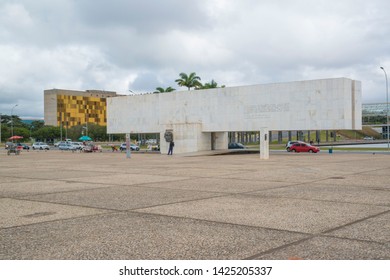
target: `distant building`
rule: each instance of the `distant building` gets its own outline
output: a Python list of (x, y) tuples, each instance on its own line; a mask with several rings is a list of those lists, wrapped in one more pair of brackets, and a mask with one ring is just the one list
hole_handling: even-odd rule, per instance
[(160, 139), (166, 139), (160, 142), (161, 151), (167, 152), (172, 139), (175, 143), (175, 154), (224, 149), (228, 149), (228, 132), (255, 132), (260, 134), (260, 158), (265, 159), (269, 158), (269, 131), (335, 130), (362, 130), (361, 82), (345, 78), (326, 79), (234, 87), (230, 87), (188, 91), (177, 91), (160, 94), (133, 95), (107, 99), (108, 121), (107, 130), (109, 134), (126, 133), (128, 137), (132, 134), (145, 133), (160, 133)]
[(107, 125), (106, 97), (113, 97), (117, 96), (116, 92), (109, 91), (93, 90), (80, 91), (59, 89), (44, 90), (44, 117), (45, 125), (73, 127), (73, 126), (82, 125), (86, 123), (92, 123), (103, 126)]

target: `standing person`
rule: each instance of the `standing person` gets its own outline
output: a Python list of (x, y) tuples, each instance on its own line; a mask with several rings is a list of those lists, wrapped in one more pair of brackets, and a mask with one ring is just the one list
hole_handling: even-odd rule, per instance
[(174, 142), (172, 140), (171, 142), (170, 140), (169, 145), (168, 155), (172, 155), (173, 153)]

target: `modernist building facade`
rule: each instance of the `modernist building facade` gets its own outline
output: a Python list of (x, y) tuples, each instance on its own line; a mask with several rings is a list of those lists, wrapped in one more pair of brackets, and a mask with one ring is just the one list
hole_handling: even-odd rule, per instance
[(44, 116), (45, 124), (47, 125), (71, 127), (88, 123), (92, 123), (104, 126), (107, 126), (107, 113), (106, 98), (118, 96), (115, 92), (108, 91), (92, 90), (81, 91), (58, 89), (44, 90)]
[(107, 98), (107, 127), (108, 133), (159, 133), (161, 141), (160, 146), (162, 151), (167, 151), (168, 143), (163, 140), (167, 132), (172, 132), (175, 144), (175, 153), (185, 153), (218, 149), (227, 149), (228, 143), (228, 132), (241, 131), (260, 131), (260, 158), (268, 158), (268, 131), (358, 129), (362, 128), (361, 82), (345, 78), (336, 78), (317, 80), (235, 87), (228, 87), (204, 90), (180, 91), (167, 93), (123, 96), (112, 98)]

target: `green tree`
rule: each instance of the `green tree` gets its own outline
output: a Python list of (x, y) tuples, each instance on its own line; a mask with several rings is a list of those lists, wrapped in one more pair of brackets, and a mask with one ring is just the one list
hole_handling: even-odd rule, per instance
[(24, 138), (20, 141), (22, 142), (25, 142), (29, 140), (30, 138), (30, 130), (24, 127), (14, 127), (13, 132), (14, 135), (22, 136)]
[(188, 75), (185, 73), (181, 73), (179, 74), (180, 78), (175, 80), (175, 82), (177, 82), (179, 86), (184, 86), (188, 88), (188, 90), (189, 90), (194, 87), (195, 88), (201, 88), (202, 86), (201, 81), (200, 83), (201, 78), (198, 76), (197, 76), (195, 72), (193, 72)]
[[(207, 83), (205, 83), (202, 87), (202, 89), (205, 89), (218, 88), (218, 86), (217, 82), (215, 82), (212, 78), (211, 82)], [(224, 88), (225, 86), (226, 85), (222, 85), (221, 88)]]
[(30, 126), (35, 130), (37, 130), (43, 127), (44, 125), (44, 121), (39, 120), (35, 120), (34, 122), (33, 120)]
[(32, 133), (32, 137), (38, 140), (46, 141), (51, 140), (49, 141), (54, 141), (54, 139), (56, 139), (60, 138), (60, 129), (59, 127), (51, 126), (44, 126), (39, 129), (35, 131)]
[(153, 93), (159, 93), (170, 92), (175, 91), (175, 89), (171, 87), (169, 87), (165, 88), (165, 89), (161, 87), (157, 87), (155, 92)]

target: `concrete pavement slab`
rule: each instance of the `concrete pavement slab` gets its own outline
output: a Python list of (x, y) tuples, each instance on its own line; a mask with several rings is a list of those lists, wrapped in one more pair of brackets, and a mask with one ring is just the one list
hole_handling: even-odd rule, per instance
[(245, 225), (308, 233), (317, 233), (352, 222), (352, 221), (387, 211), (388, 207), (321, 201), (286, 198), (279, 198), (263, 197), (255, 195), (232, 195), (230, 196), (211, 198), (206, 200), (186, 202), (171, 205), (159, 206), (141, 210), (137, 210), (144, 213), (150, 213), (199, 219)]
[(256, 194), (262, 197), (271, 197), (290, 198), (325, 201), (346, 202), (360, 204), (365, 204), (383, 206), (390, 208), (390, 189), (369, 188), (357, 186), (331, 185), (322, 184), (322, 182), (317, 182), (315, 183), (306, 183), (298, 185), (290, 186), (274, 189), (264, 190), (256, 192), (252, 192), (252, 194)]
[(213, 197), (221, 195), (217, 193), (190, 191), (183, 190), (179, 192), (176, 190), (155, 188), (152, 186), (135, 187), (127, 186), (119, 186), (117, 187), (111, 187), (89, 190), (76, 191), (63, 193), (55, 193), (51, 194), (26, 197), (24, 198), (36, 201), (44, 201), (64, 204), (84, 206), (117, 210), (127, 210), (175, 203)]
[(78, 183), (66, 181), (50, 180), (39, 180), (31, 179), (28, 181), (23, 181), (9, 182), (5, 184), (0, 184), (0, 197), (21, 197), (31, 195), (53, 193), (81, 190), (88, 189), (94, 189), (103, 187), (107, 187), (106, 185), (98, 184)]
[(13, 228), (0, 231), (1, 248), (0, 259), (242, 259), (264, 251), (291, 243), (306, 237), (304, 234), (292, 233), (227, 224), (208, 222), (195, 220), (154, 215), (130, 213), (113, 213), (115, 214), (102, 215), (26, 226), (22, 228)]
[(269, 258), (286, 259), (295, 255), (310, 259), (375, 259), (388, 258), (388, 231), (389, 207), (386, 201), (388, 197), (390, 166), (389, 155), (355, 154), (292, 154), (287, 152), (272, 154), (269, 160), (260, 160), (258, 154), (183, 157), (176, 155), (172, 157), (154, 154), (133, 154), (129, 160), (124, 154), (107, 152), (88, 154), (52, 151), (23, 153), (19, 156), (9, 156), (0, 153), (0, 185), (1, 221), (7, 221), (7, 226), (0, 229), (0, 259), (206, 259)]
[(356, 239), (369, 241), (373, 241), (390, 244), (390, 211), (383, 214), (351, 224), (327, 233), (327, 235), (332, 236), (343, 238)]
[(128, 186), (149, 183), (155, 183), (187, 179), (189, 177), (182, 177), (176, 176), (178, 177), (167, 176), (149, 175), (145, 176), (145, 174), (117, 174), (113, 175), (113, 174), (108, 175), (102, 174), (96, 174), (93, 176), (85, 177), (81, 177), (67, 178), (70, 180), (77, 182), (94, 183), (101, 184), (124, 185)]
[(336, 238), (332, 237), (323, 237), (319, 236), (305, 241), (303, 242), (275, 250), (267, 254), (262, 254), (253, 258), (254, 259), (280, 260), (292, 258), (299, 258), (307, 260), (390, 260), (390, 244), (385, 244), (356, 240)]
[(250, 192), (258, 190), (269, 189), (277, 188), (290, 185), (289, 183), (283, 182), (263, 181), (259, 181), (239, 179), (210, 178), (192, 178), (192, 179), (176, 181), (168, 182), (162, 182), (158, 184), (153, 184), (153, 187), (160, 188), (164, 188), (182, 190), (192, 190), (196, 191), (230, 193), (241, 193)]
[(5, 228), (31, 224), (62, 219), (65, 219), (83, 216), (93, 215), (107, 212), (102, 210), (71, 206), (54, 204), (42, 202), (35, 202), (15, 199), (1, 198), (0, 201), (0, 229)]
[(365, 174), (355, 174), (347, 176), (340, 176), (330, 177), (322, 181), (321, 183), (329, 185), (338, 186), (358, 186), (368, 188), (377, 188), (390, 190), (390, 186), (389, 181), (390, 181), (390, 177), (388, 176), (370, 175), (372, 174), (363, 173)]

